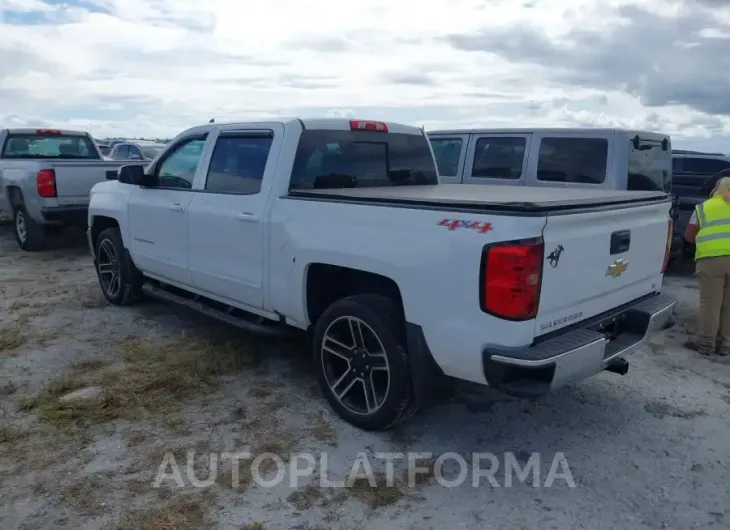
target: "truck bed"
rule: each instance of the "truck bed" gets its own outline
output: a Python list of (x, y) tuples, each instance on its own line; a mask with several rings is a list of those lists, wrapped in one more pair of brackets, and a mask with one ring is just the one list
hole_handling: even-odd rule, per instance
[(584, 189), (544, 187), (486, 186), (478, 186), (455, 184), (442, 184), (435, 186), (405, 186), (296, 190), (289, 191), (290, 198), (390, 205), (407, 205), (426, 208), (454, 208), (466, 210), (478, 210), (482, 212), (486, 209), (498, 212), (543, 214), (563, 210), (577, 210), (602, 206), (609, 208), (635, 203), (664, 202), (670, 201), (670, 197), (662, 192), (649, 191), (596, 190)]

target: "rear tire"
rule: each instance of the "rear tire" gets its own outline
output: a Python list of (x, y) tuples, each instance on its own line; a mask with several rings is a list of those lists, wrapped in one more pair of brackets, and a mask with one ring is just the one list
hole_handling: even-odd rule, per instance
[(144, 280), (141, 273), (130, 260), (122, 240), (121, 234), (118, 228), (107, 228), (101, 232), (97, 239), (95, 249), (97, 274), (102, 292), (107, 300), (114, 305), (129, 305), (143, 298), (142, 287)]
[(418, 410), (414, 398), (408, 353), (405, 344), (404, 320), (396, 303), (388, 297), (377, 294), (363, 294), (348, 297), (333, 303), (318, 320), (314, 329), (313, 350), (316, 371), (319, 385), (329, 404), (340, 417), (352, 425), (365, 430), (386, 430), (404, 421)]
[(46, 240), (46, 225), (36, 222), (28, 213), (23, 203), (14, 205), (13, 213), (14, 231), (15, 237), (21, 249), (29, 252), (42, 250), (45, 246)]

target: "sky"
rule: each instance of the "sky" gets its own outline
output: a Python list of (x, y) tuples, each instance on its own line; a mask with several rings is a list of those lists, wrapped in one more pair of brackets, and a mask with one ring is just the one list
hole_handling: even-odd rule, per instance
[(54, 126), (88, 130), (96, 136), (168, 137), (213, 118), (218, 122), (277, 116), (340, 116), (401, 122), (435, 129), (453, 127), (627, 127), (670, 133), (674, 147), (730, 152), (730, 0), (247, 0), (0, 0), (0, 127)]

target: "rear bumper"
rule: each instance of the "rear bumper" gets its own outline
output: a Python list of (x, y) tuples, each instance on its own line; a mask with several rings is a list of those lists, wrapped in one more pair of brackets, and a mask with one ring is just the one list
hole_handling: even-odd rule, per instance
[[(671, 326), (673, 322), (672, 316), (676, 300), (667, 294), (658, 294), (632, 304), (598, 322), (594, 321), (586, 327), (572, 329), (525, 348), (512, 349), (489, 347), (483, 351), (483, 366), (486, 379), (489, 385), (508, 394), (523, 397), (535, 397), (543, 395), (564, 385), (583, 380), (608, 368), (644, 346), (653, 334)], [(621, 320), (621, 332), (611, 340), (606, 337), (598, 328), (615, 320)]]
[(45, 224), (73, 226), (86, 227), (88, 222), (88, 206), (58, 206), (56, 207), (47, 207), (41, 208), (41, 214)]

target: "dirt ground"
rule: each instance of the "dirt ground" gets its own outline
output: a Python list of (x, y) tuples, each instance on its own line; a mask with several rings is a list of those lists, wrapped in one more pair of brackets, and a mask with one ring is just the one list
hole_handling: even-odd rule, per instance
[[(64, 234), (44, 253), (21, 253), (7, 224), (0, 226), (0, 528), (10, 529), (275, 529), (294, 530), (388, 528), (399, 529), (650, 529), (729, 528), (728, 477), (730, 463), (730, 363), (701, 357), (682, 347), (696, 307), (697, 290), (692, 275), (667, 277), (665, 289), (679, 297), (678, 326), (657, 337), (649, 347), (632, 357), (628, 375), (603, 374), (537, 401), (514, 400), (482, 387), (459, 386), (453, 396), (391, 433), (363, 433), (334, 418), (320, 396), (301, 344), (295, 340), (265, 340), (153, 301), (126, 308), (112, 307), (102, 298), (82, 234)], [(350, 488), (320, 487), (317, 476), (268, 488), (253, 481), (246, 465), (240, 465), (237, 482), (231, 461), (221, 459), (212, 484), (196, 487), (188, 478), (179, 486), (169, 477), (156, 488), (153, 482), (166, 454), (172, 454), (186, 477), (186, 453), (195, 450), (193, 470), (200, 481), (210, 474), (208, 455), (249, 450), (252, 456), (270, 452), (285, 458), (292, 453), (326, 454), (331, 479), (344, 480), (358, 453), (394, 452), (459, 453), (469, 462), (473, 452), (512, 453), (525, 460), (535, 451), (543, 455), (543, 474), (555, 453), (563, 452), (576, 487), (557, 481), (549, 488), (534, 482), (473, 486), (470, 480), (458, 487), (446, 488), (428, 472), (411, 487), (404, 483), (402, 464), (397, 463), (395, 484), (355, 482)]]

